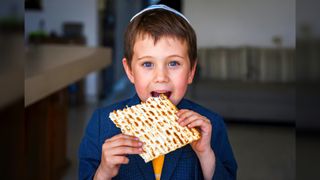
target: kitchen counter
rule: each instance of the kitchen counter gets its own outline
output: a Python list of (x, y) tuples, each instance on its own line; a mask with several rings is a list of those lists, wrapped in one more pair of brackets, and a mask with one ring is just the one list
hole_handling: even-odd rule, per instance
[(33, 167), (28, 173), (28, 179), (39, 179), (43, 180), (60, 179), (70, 163), (66, 154), (68, 145), (67, 136), (67, 130), (70, 101), (70, 94), (67, 87), (71, 84), (81, 82), (89, 73), (101, 70), (111, 63), (111, 49), (105, 48), (90, 48), (82, 46), (68, 45), (39, 45), (37, 46), (29, 46), (26, 52), (25, 71), (25, 100), (24, 104), (25, 108), (24, 115), (25, 122), (24, 129), (26, 136), (22, 140), (21, 144), (25, 145), (24, 148), (27, 156), (26, 167)]
[(111, 63), (111, 49), (105, 48), (91, 48), (82, 46), (54, 45), (41, 45), (28, 47), (26, 52), (25, 75), (25, 107), (30, 105), (67, 86), (83, 78), (91, 72), (97, 71), (107, 66)]

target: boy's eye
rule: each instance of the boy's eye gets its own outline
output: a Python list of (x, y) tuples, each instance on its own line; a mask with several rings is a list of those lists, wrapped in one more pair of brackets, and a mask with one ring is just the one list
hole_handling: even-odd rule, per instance
[(177, 61), (171, 61), (169, 64), (169, 66), (174, 67), (180, 65)]
[(142, 65), (145, 67), (152, 67), (154, 65), (150, 62), (144, 62)]

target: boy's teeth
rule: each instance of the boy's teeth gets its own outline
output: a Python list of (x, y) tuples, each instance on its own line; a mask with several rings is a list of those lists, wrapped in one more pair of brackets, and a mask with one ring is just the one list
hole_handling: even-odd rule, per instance
[(161, 93), (156, 92), (152, 92), (152, 96), (155, 97), (161, 96), (160, 95)]
[(161, 95), (162, 94), (166, 95), (169, 99), (169, 96), (170, 98), (171, 92), (166, 92), (162, 93), (154, 92), (155, 91), (151, 92), (151, 94), (153, 97), (157, 97)]

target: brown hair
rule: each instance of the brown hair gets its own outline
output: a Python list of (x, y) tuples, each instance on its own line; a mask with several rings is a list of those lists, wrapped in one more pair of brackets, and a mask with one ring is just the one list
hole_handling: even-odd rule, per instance
[(127, 60), (130, 68), (133, 54), (133, 50), (136, 39), (140, 36), (146, 35), (150, 35), (154, 40), (155, 45), (159, 39), (165, 36), (173, 37), (186, 42), (188, 50), (188, 55), (190, 60), (191, 68), (195, 65), (197, 57), (197, 44), (196, 35), (192, 27), (185, 19), (178, 15), (172, 12), (166, 10), (160, 9), (155, 9), (146, 11), (133, 19), (129, 24), (125, 33), (124, 46), (124, 55)]

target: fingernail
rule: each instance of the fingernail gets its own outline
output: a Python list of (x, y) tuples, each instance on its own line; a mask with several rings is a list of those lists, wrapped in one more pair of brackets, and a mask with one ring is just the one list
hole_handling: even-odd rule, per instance
[(139, 142), (138, 145), (141, 146), (144, 144), (141, 142)]

